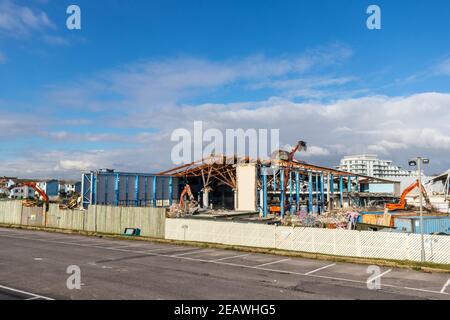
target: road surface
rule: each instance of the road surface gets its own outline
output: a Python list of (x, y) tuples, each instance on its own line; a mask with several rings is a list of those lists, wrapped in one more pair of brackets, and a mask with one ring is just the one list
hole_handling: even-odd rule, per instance
[[(424, 273), (410, 270), (372, 267), (376, 274), (368, 273), (368, 265), (352, 264), (242, 252), (233, 250), (209, 249), (180, 245), (139, 241), (110, 239), (69, 234), (0, 228), (0, 299), (188, 299), (248, 299), (252, 300), (285, 299), (450, 299), (449, 274), (437, 273)], [(77, 282), (76, 273), (67, 273), (69, 266), (80, 269), (80, 289), (74, 288)], [(377, 289), (376, 283), (382, 287)], [(367, 282), (370, 276), (372, 281)]]

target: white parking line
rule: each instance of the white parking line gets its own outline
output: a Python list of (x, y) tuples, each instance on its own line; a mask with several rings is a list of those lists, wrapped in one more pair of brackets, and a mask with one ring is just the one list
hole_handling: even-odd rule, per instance
[[(218, 261), (186, 257), (173, 257), (168, 254), (164, 254), (148, 251), (136, 251), (125, 249), (120, 249), (101, 247), (85, 244), (70, 243), (62, 241), (54, 241), (38, 240), (38, 241), (57, 244), (71, 245), (84, 247), (99, 248), (106, 250), (135, 253), (144, 253), (150, 256), (154, 256), (172, 258), (189, 260), (198, 262), (232, 266), (250, 269), (262, 270), (270, 272), (317, 278), (354, 283), (362, 284), (366, 285), (367, 281), (356, 280), (337, 277), (316, 275), (316, 274), (305, 275), (304, 273), (266, 268), (260, 267), (268, 264), (256, 266), (250, 266), (241, 264), (229, 263), (222, 261)], [(406, 287), (388, 284), (382, 284), (382, 287), (391, 288), (437, 294), (450, 295), (449, 293), (425, 289)], [(24, 239), (22, 236), (0, 235), (0, 237), (4, 237), (18, 239)], [(389, 270), (377, 277), (377, 278), (391, 271)], [(160, 250), (168, 249), (166, 248), (161, 248)], [(180, 251), (187, 248), (179, 249)], [(279, 261), (274, 262), (275, 263), (279, 263)]]
[(450, 279), (448, 279), (446, 283), (443, 287), (441, 291), (439, 292), (444, 293), (445, 293), (445, 292), (447, 288), (450, 284)]
[[(164, 250), (173, 251), (180, 251), (190, 249), (185, 247), (181, 248), (175, 247), (177, 248), (173, 248), (163, 247), (165, 248), (160, 248), (144, 250), (140, 251), (132, 251), (137, 253), (139, 252), (146, 253), (150, 253), (160, 251), (166, 251)], [(131, 250), (123, 249), (117, 249), (120, 250), (125, 250), (129, 251)], [(113, 249), (111, 248), (106, 248), (109, 249)], [(113, 248), (116, 249), (118, 248)]]
[(2, 289), (7, 290), (12, 292), (24, 294), (30, 296), (35, 299), (53, 300), (55, 300), (54, 299), (47, 297), (39, 295), (29, 292), (16, 289), (0, 285), (0, 289)]
[(256, 266), (257, 268), (265, 266), (279, 263), (290, 260), (289, 257), (288, 259), (284, 259), (280, 260), (267, 263), (266, 263), (259, 265)]
[(178, 254), (172, 255), (170, 256), (173, 257), (177, 257), (187, 255), (198, 253), (204, 253), (212, 251), (210, 250), (197, 250), (199, 249), (191, 251)]
[(392, 269), (388, 269), (388, 270), (376, 276), (377, 277), (369, 278), (367, 281), (367, 283), (371, 283), (375, 280), (382, 277), (383, 276), (392, 271)]
[(128, 245), (126, 246), (122, 246), (114, 247), (118, 249), (127, 248), (140, 248), (143, 246), (141, 245)]
[(309, 272), (305, 273), (305, 275), (309, 275), (325, 269), (331, 267), (335, 266), (336, 264), (337, 263), (332, 263), (334, 264), (327, 265), (317, 269), (313, 270)]
[(234, 256), (221, 258), (219, 259), (211, 260), (211, 262), (217, 262), (226, 260), (231, 259), (239, 258), (243, 257), (250, 256), (250, 254), (241, 254), (243, 255), (238, 255)]

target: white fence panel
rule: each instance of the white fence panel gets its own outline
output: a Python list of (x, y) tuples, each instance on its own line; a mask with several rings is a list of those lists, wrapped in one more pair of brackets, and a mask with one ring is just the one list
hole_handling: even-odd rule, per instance
[(358, 256), (359, 252), (358, 247), (360, 238), (359, 236), (360, 232), (356, 231), (348, 230), (334, 230), (335, 240), (335, 245), (334, 254), (336, 255), (354, 257)]
[[(420, 235), (389, 232), (378, 232), (328, 229), (280, 227), (258, 224), (215, 221), (207, 221), (188, 219), (167, 219), (166, 226), (166, 235), (167, 239), (196, 241), (253, 247), (274, 248), (285, 250), (354, 257), (361, 257), (400, 260), (409, 260), (420, 261), (421, 244)], [(450, 237), (444, 236), (425, 236), (425, 242), (426, 258), (428, 262), (450, 264)]]
[(387, 232), (381, 232), (361, 231), (361, 256), (364, 257), (377, 258), (390, 259), (407, 260), (407, 255), (405, 249), (404, 241), (408, 241), (407, 240), (408, 235), (399, 233)]
[(293, 244), (292, 246), (292, 250), (296, 251), (307, 252), (316, 252), (315, 245), (315, 233), (313, 228), (305, 228), (301, 227), (303, 228), (294, 228), (293, 233), (292, 240)]
[(319, 253), (335, 255), (336, 253), (336, 230), (324, 229), (313, 229), (313, 233), (315, 245), (315, 252)]
[(286, 250), (294, 250), (293, 247), (293, 238), (294, 228), (290, 227), (276, 227), (275, 232), (275, 246), (277, 249)]

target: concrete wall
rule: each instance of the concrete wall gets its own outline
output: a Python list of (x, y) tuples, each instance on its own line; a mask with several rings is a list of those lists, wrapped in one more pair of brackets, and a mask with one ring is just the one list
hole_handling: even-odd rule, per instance
[[(342, 256), (420, 261), (421, 257), (420, 253), (421, 247), (420, 235), (388, 232), (379, 232), (309, 228), (280, 227), (247, 223), (223, 222), (188, 219), (166, 219), (166, 239), (196, 241), (253, 247), (270, 248), (294, 251), (326, 254)], [(450, 264), (450, 236), (435, 236), (425, 235), (426, 260), (433, 263)]]
[(131, 207), (95, 206), (90, 206), (88, 210), (61, 210), (57, 204), (50, 204), (49, 209), (45, 216), (41, 207), (22, 207), (22, 201), (0, 201), (0, 223), (5, 224), (9, 224), (33, 226), (43, 226), (54, 228), (81, 231), (88, 231), (113, 234), (123, 234), (124, 228), (141, 228), (141, 236), (160, 238), (164, 238), (165, 234), (165, 209), (144, 207), (139, 208)]
[(238, 164), (236, 170), (237, 193), (238, 197), (236, 210), (241, 211), (256, 211), (257, 209), (256, 197), (257, 191), (256, 187), (257, 187), (256, 181), (257, 173), (255, 164)]

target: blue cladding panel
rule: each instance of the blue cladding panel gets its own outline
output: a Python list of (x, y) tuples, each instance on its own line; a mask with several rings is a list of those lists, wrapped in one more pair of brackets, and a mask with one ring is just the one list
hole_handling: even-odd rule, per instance
[[(153, 204), (153, 198), (154, 194), (158, 194), (158, 201), (164, 197), (165, 205), (170, 204), (169, 195), (171, 194), (174, 200), (179, 198), (179, 178), (167, 177), (164, 184), (162, 185), (163, 177), (157, 177), (160, 190), (153, 186), (154, 175), (145, 174), (117, 173), (105, 173), (101, 172), (96, 174), (90, 173), (83, 174), (83, 205), (86, 209), (91, 202), (92, 197), (92, 203), (119, 206), (146, 206)], [(172, 187), (172, 192), (169, 191)]]
[[(423, 216), (424, 227), (423, 234), (443, 233), (450, 234), (450, 217), (443, 217)], [(420, 216), (415, 216), (413, 217), (409, 217), (395, 218), (395, 222), (394, 224), (397, 230), (397, 231), (410, 232), (416, 233), (420, 233)]]
[(395, 218), (394, 221), (394, 225), (397, 231), (411, 233), (412, 231), (412, 227), (413, 221), (412, 219), (404, 218)]

